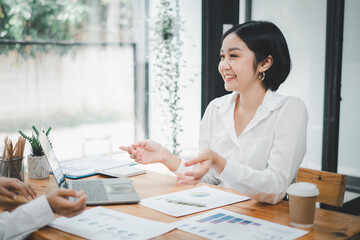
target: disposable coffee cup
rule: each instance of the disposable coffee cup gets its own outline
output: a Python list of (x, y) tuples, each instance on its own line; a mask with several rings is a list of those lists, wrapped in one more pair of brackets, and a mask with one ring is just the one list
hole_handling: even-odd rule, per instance
[(312, 183), (304, 182), (299, 182), (293, 184), (289, 186), (287, 192), (289, 196), (290, 223), (292, 226), (306, 228), (312, 227), (314, 222), (315, 209), (315, 205), (318, 194), (319, 196), (319, 191), (316, 185)]

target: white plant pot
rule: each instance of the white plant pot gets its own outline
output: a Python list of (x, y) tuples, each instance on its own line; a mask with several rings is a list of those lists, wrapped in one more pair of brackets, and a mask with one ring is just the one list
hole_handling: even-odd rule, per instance
[(32, 179), (44, 179), (49, 177), (49, 167), (48, 162), (45, 156), (45, 155), (39, 157), (35, 157), (31, 155), (29, 155), (27, 156), (28, 166), (28, 177)]

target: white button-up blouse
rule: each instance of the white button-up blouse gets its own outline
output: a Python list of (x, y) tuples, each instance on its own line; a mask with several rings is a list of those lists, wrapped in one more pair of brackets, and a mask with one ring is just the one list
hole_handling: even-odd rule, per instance
[[(285, 196), (287, 188), (293, 181), (306, 152), (307, 112), (305, 104), (300, 99), (293, 97), (287, 97), (280, 95), (275, 92), (268, 90), (254, 117), (238, 138), (234, 126), (234, 114), (235, 104), (238, 93), (235, 92), (213, 100), (206, 109), (200, 127), (199, 151), (209, 148), (227, 160), (224, 170), (219, 174), (212, 169), (203, 177), (201, 181), (234, 189), (240, 193), (258, 201), (274, 204), (279, 202)], [(183, 159), (177, 172), (187, 172)]]

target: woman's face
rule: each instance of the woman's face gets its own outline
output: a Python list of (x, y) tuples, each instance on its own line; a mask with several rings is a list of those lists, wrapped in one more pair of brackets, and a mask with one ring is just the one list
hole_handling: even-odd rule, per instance
[(259, 85), (258, 75), (258, 71), (254, 72), (254, 63), (255, 55), (239, 37), (236, 33), (230, 33), (223, 41), (222, 46), (220, 51), (220, 55), (221, 59), (218, 66), (218, 69), (225, 83), (225, 89), (228, 91), (234, 91), (241, 92), (245, 91), (255, 85), (253, 84)]

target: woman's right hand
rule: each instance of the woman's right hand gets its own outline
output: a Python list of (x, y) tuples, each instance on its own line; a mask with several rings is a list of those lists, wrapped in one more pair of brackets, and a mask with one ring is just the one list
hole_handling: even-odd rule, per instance
[(130, 146), (120, 146), (119, 148), (122, 150), (127, 151), (132, 159), (139, 163), (144, 164), (163, 162), (164, 156), (167, 150), (160, 145), (159, 143), (149, 140), (144, 140), (146, 141), (140, 141), (135, 143)]
[(176, 171), (180, 163), (180, 159), (171, 153), (165, 148), (158, 143), (151, 140), (146, 140), (144, 141), (140, 141), (135, 143), (130, 146), (119, 146), (120, 149), (128, 152), (131, 158), (137, 162), (142, 164), (157, 163), (162, 163), (168, 168), (172, 171)]

